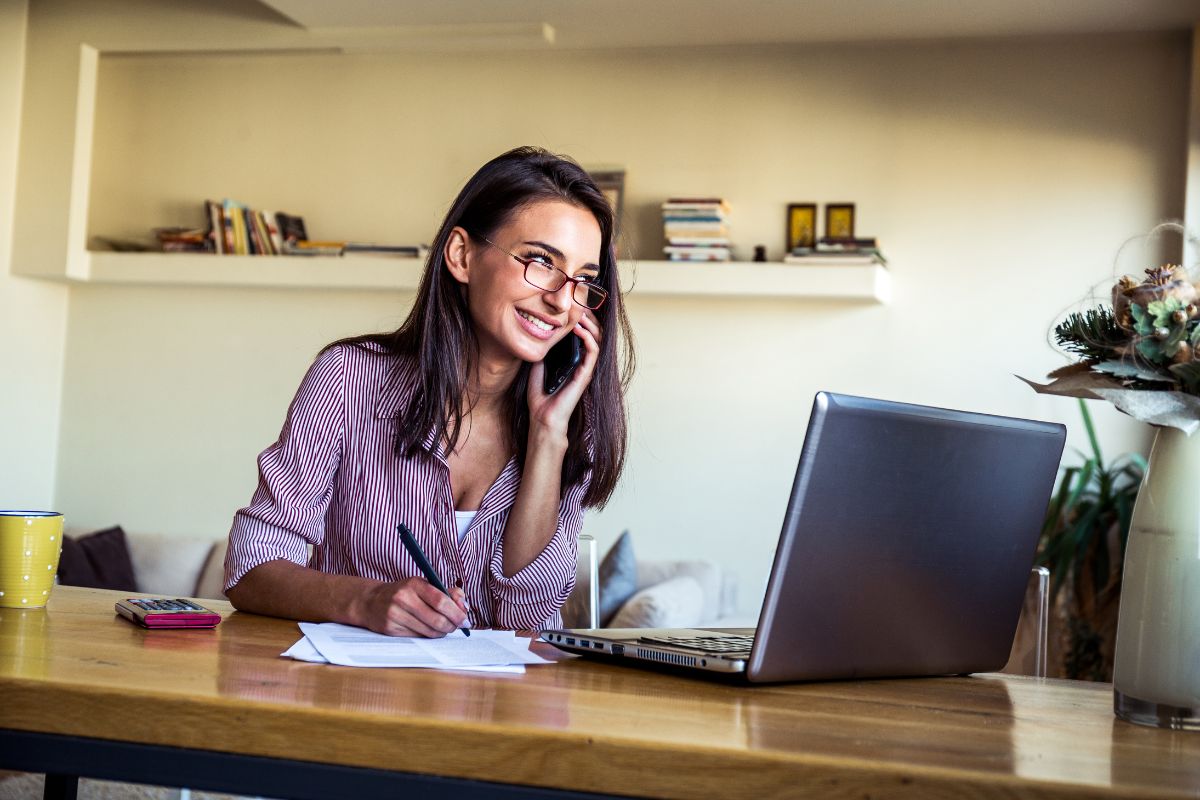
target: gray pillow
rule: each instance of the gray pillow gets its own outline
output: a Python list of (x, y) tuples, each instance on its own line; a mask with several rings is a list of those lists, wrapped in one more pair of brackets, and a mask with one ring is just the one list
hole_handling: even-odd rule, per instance
[(634, 594), (619, 610), (612, 620), (612, 628), (689, 628), (701, 624), (704, 595), (701, 585), (693, 576), (680, 575), (641, 590)]
[(613, 544), (602, 560), (598, 569), (599, 585), (599, 608), (598, 619), (602, 627), (607, 626), (620, 608), (634, 593), (637, 587), (637, 566), (631, 537), (628, 531), (624, 531)]

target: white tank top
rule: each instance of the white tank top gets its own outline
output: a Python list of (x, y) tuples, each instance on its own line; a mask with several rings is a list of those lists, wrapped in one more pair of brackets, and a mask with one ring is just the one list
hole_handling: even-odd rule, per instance
[(464, 537), (470, 525), (478, 511), (460, 511), (456, 510), (455, 515), (458, 533), (458, 538), (460, 542)]

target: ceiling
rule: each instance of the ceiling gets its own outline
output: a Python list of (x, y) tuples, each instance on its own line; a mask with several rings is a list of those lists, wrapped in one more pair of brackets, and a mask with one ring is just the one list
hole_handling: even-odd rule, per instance
[(561, 48), (710, 45), (727, 44), (915, 40), (975, 37), (1037, 36), (1144, 31), (1191, 30), (1200, 20), (1200, 0), (336, 0), (260, 0), (263, 4), (314, 34), (354, 33), (447, 39), (458, 36), (478, 42), (537, 32), (536, 36)]

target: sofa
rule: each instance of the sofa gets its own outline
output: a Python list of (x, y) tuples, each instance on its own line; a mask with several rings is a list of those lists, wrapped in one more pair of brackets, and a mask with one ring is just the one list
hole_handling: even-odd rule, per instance
[(210, 599), (226, 599), (222, 591), (224, 561), (227, 544), (226, 539), (168, 536), (162, 534), (126, 532), (119, 525), (83, 535), (67, 528), (58, 576), (60, 583), (117, 589), (145, 595)]
[[(688, 627), (699, 626), (746, 627), (755, 625), (756, 617), (738, 613), (736, 584), (735, 576), (710, 561), (699, 559), (665, 560), (637, 560), (632, 551), (632, 537), (626, 532), (618, 539), (598, 566), (601, 624), (605, 627)], [(132, 567), (132, 580), (111, 579), (111, 587), (126, 589), (145, 595), (223, 600), (223, 567), (227, 546), (227, 539), (170, 536), (111, 528), (82, 537), (69, 530), (65, 533), (80, 543), (92, 542), (93, 558), (117, 559), (121, 537)], [(587, 627), (587, 617), (577, 609), (583, 592), (576, 592), (564, 610), (564, 623), (572, 627)]]

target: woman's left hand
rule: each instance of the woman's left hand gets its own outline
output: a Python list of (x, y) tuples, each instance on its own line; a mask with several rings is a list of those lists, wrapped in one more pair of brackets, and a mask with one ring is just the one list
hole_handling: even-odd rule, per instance
[(536, 362), (531, 369), (527, 393), (530, 415), (531, 434), (535, 428), (566, 437), (570, 417), (592, 378), (598, 361), (603, 333), (600, 325), (593, 312), (587, 309), (573, 330), (567, 334), (581, 338), (584, 349), (582, 360), (566, 383), (553, 395), (546, 395), (543, 384), (545, 367), (544, 362)]

